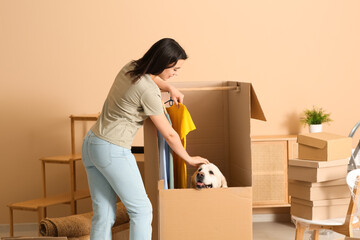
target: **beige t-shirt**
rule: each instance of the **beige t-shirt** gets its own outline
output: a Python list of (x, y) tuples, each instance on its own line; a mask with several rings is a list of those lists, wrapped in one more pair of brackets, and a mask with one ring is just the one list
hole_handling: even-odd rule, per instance
[(134, 85), (132, 82), (132, 78), (125, 73), (133, 69), (133, 65), (130, 63), (124, 66), (118, 74), (112, 86), (105, 102), (101, 113), (96, 123), (91, 129), (96, 136), (109, 142), (126, 148), (131, 149), (131, 145), (138, 129), (143, 125), (144, 121), (148, 116), (155, 115), (160, 115), (164, 114), (160, 90), (153, 80), (151, 79), (150, 75), (146, 74), (139, 79)]

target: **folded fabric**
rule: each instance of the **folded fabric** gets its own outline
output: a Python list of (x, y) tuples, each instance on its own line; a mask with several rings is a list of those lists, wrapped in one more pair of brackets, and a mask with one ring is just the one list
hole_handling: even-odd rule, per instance
[[(43, 236), (51, 236), (58, 237), (65, 236), (71, 238), (77, 238), (80, 240), (87, 239), (85, 236), (90, 234), (91, 224), (91, 220), (93, 213), (89, 211), (89, 213), (80, 214), (63, 217), (53, 218), (46, 218), (40, 221), (40, 234)], [(117, 205), (117, 210), (116, 219), (113, 227), (129, 222), (129, 217), (125, 207), (120, 201)]]

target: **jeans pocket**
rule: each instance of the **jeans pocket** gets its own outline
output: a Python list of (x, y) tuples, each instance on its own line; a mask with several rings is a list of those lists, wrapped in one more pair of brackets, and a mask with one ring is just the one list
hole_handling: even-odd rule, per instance
[(111, 150), (111, 146), (112, 144), (93, 135), (93, 136), (90, 137), (89, 142), (90, 140), (88, 147), (89, 145), (88, 151), (91, 162), (97, 167), (104, 168), (111, 164), (111, 158), (110, 154)]
[(88, 140), (86, 137), (83, 141), (82, 148), (82, 161), (85, 167), (88, 167), (92, 165), (92, 163), (90, 161), (88, 153)]
[(129, 166), (132, 171), (135, 170), (136, 170), (137, 166), (136, 160), (134, 158), (133, 154), (132, 154), (130, 149), (124, 148), (116, 145), (112, 145), (111, 148), (111, 158), (115, 161), (120, 161), (125, 163)]

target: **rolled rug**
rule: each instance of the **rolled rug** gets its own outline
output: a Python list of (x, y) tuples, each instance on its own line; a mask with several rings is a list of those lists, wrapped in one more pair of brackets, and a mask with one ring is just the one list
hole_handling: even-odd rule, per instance
[[(91, 220), (93, 213), (89, 211), (89, 213), (80, 214), (63, 217), (53, 218), (46, 218), (40, 221), (40, 234), (43, 236), (52, 236), (56, 237), (63, 236), (73, 238), (85, 236), (90, 234), (91, 224)], [(120, 201), (117, 205), (117, 210), (116, 219), (113, 227), (129, 222), (129, 217), (125, 207)]]

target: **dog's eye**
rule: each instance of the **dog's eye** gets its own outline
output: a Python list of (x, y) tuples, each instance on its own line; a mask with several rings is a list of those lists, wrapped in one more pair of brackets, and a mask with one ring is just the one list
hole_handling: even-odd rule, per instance
[(213, 175), (214, 175), (213, 171), (209, 171), (210, 174)]
[(199, 172), (203, 169), (201, 168), (199, 168), (198, 171)]

